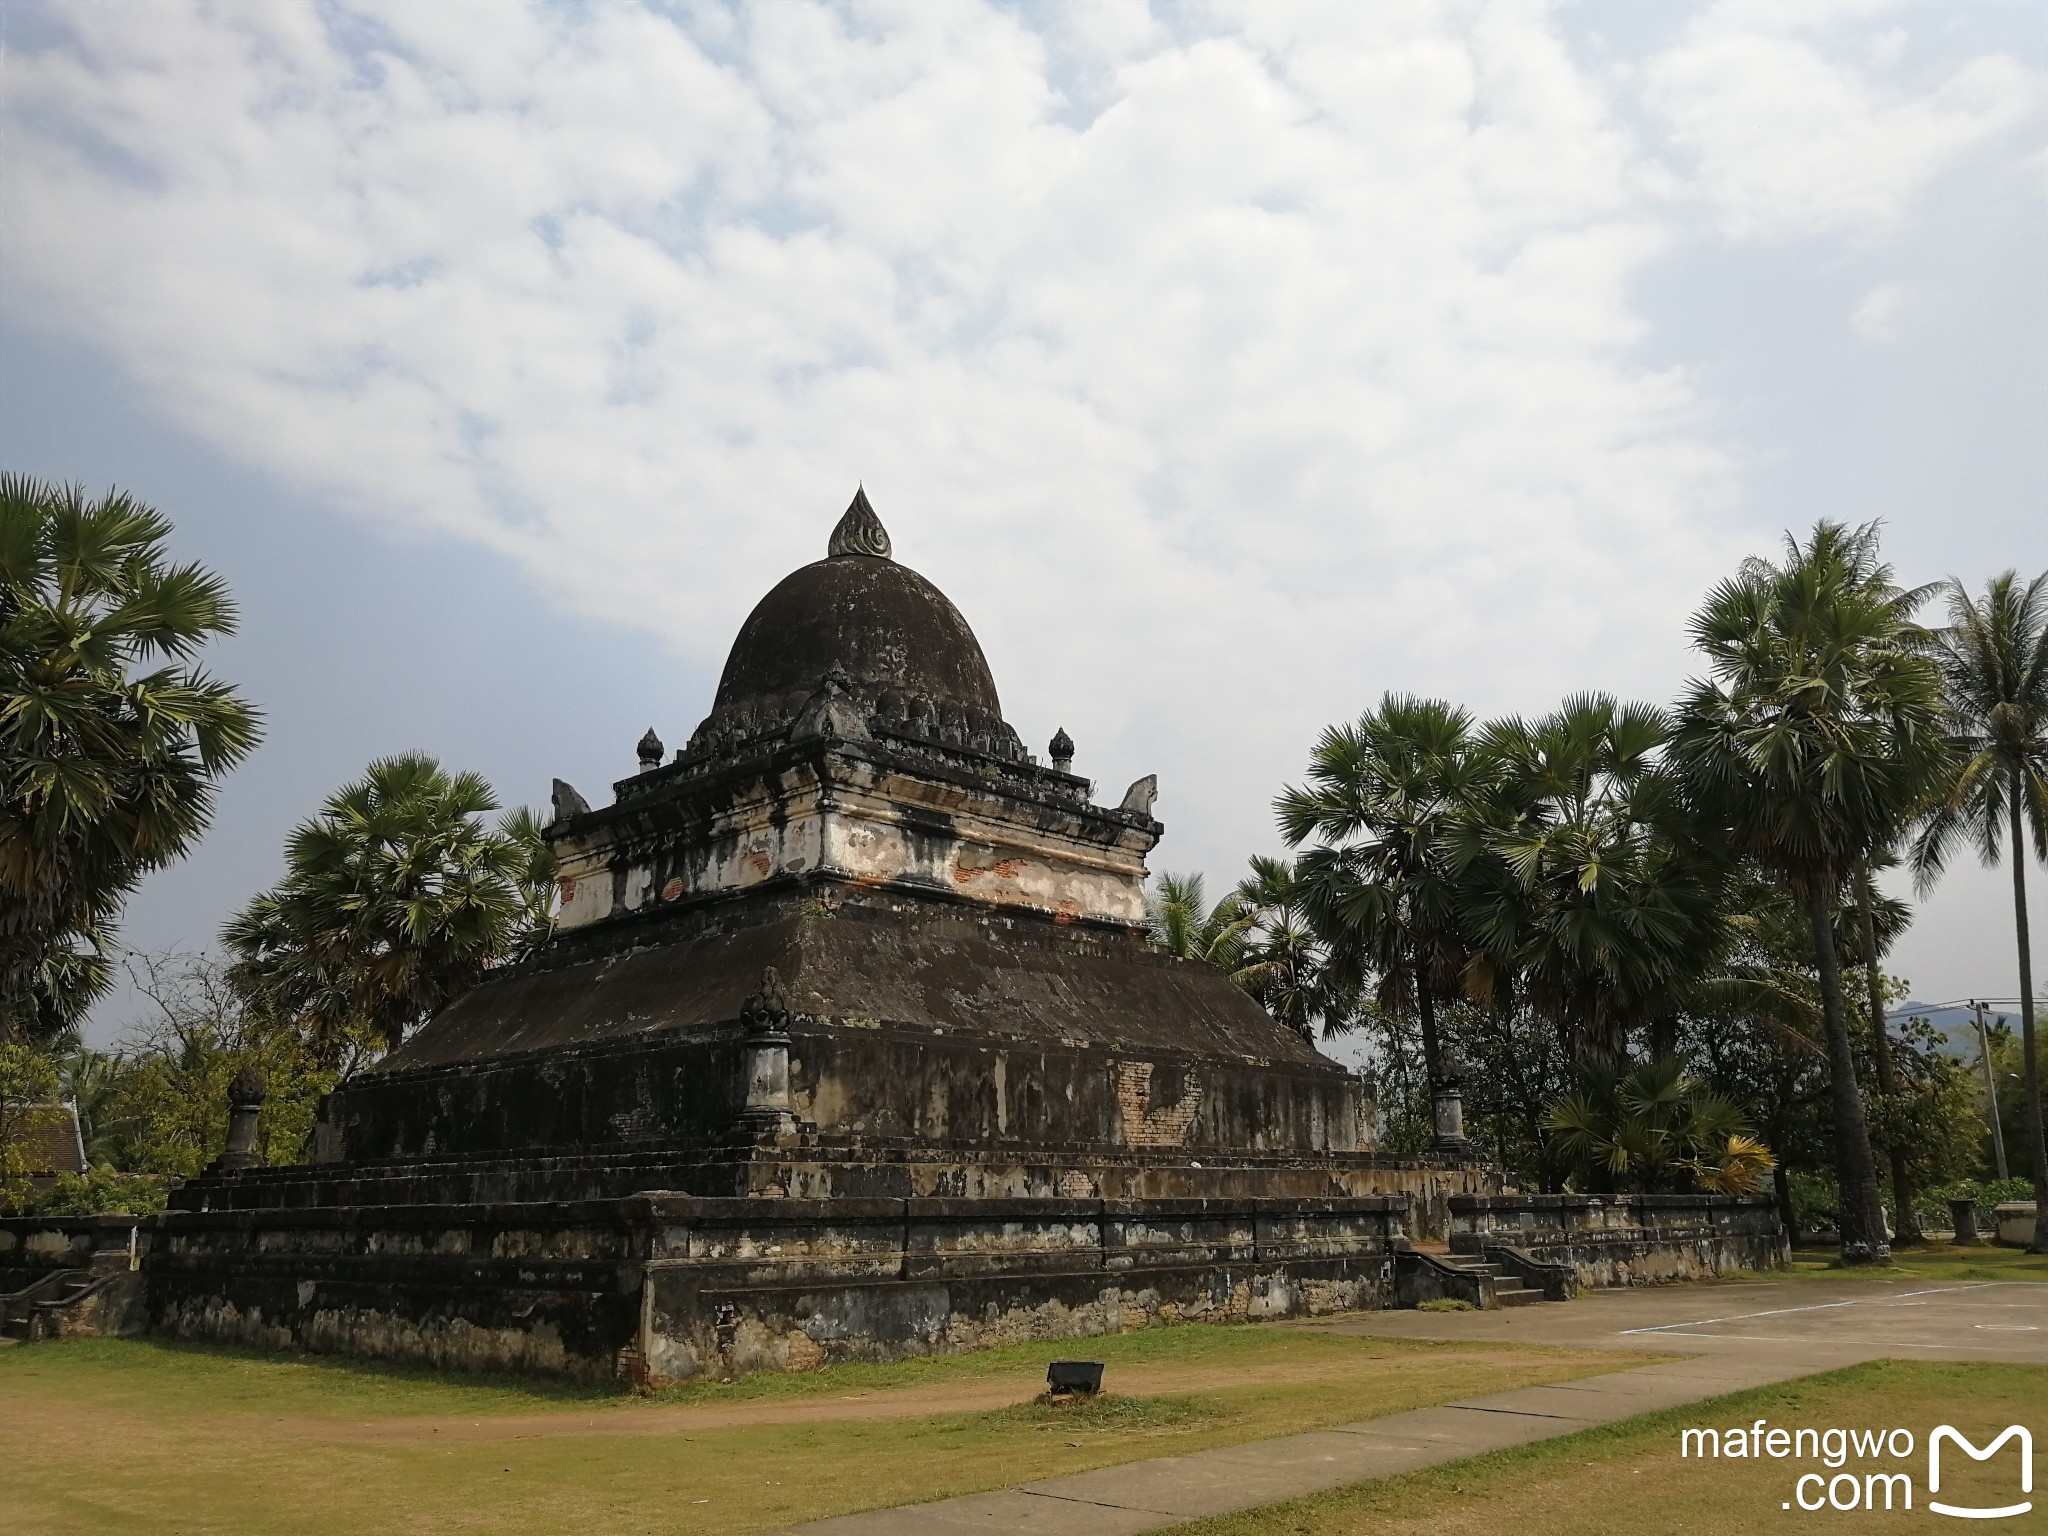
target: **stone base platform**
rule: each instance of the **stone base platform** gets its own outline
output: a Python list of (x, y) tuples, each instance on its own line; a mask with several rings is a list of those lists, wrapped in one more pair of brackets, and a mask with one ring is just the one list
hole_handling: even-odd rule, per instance
[(1403, 1196), (1159, 1200), (710, 1198), (654, 1193), (609, 1200), (473, 1205), (350, 1206), (181, 1211), (148, 1220), (146, 1331), (166, 1336), (389, 1359), (444, 1368), (505, 1369), (644, 1383), (971, 1350), (1018, 1339), (1081, 1337), (1182, 1320), (1228, 1321), (1330, 1313), (1392, 1304), (1394, 1255), (1406, 1249)]
[[(511, 1370), (643, 1384), (971, 1350), (1019, 1340), (1078, 1338), (1179, 1321), (1245, 1321), (1412, 1305), (1416, 1270), (1464, 1278), (1496, 1268), (1555, 1300), (1575, 1289), (1704, 1277), (1782, 1265), (1785, 1244), (1770, 1200), (1738, 1197), (1450, 1196), (1452, 1258), (1414, 1249), (1406, 1194), (1094, 1198), (705, 1196), (661, 1191), (597, 1199), (386, 1203), (265, 1203), (312, 1169), (281, 1169), (209, 1176), (178, 1192), (186, 1207), (148, 1218), (0, 1218), (0, 1321), (51, 1312), (23, 1338), (115, 1331), (390, 1360), (438, 1368)], [(46, 1296), (96, 1286), (97, 1307), (50, 1308)]]

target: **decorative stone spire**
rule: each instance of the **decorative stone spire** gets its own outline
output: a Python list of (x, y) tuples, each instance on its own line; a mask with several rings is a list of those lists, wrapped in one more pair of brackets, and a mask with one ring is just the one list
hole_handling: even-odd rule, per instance
[(791, 1041), (788, 1031), (793, 1017), (783, 995), (779, 976), (772, 967), (763, 970), (760, 987), (744, 1001), (741, 1010), (744, 1102), (738, 1119), (742, 1130), (764, 1142), (780, 1142), (809, 1128), (792, 1111), (789, 1060)]
[(1075, 744), (1062, 726), (1049, 743), (1048, 750), (1054, 769), (1063, 772), (1070, 772), (1075, 750)]
[(231, 1081), (228, 1091), (228, 1123), (225, 1147), (209, 1166), (208, 1172), (230, 1172), (259, 1166), (263, 1160), (257, 1149), (260, 1115), (267, 1095), (264, 1076), (253, 1061), (244, 1061)]
[(591, 809), (589, 803), (570, 783), (556, 777), (552, 782), (552, 805), (554, 822), (561, 822), (573, 816), (587, 814)]
[(665, 751), (664, 744), (651, 726), (637, 744), (637, 755), (641, 773), (648, 772), (661, 765)]
[(265, 1102), (267, 1095), (264, 1075), (253, 1061), (244, 1061), (231, 1081), (228, 1093), (228, 1100), (231, 1108), (248, 1107), (259, 1107)]
[(771, 966), (763, 970), (760, 985), (742, 1004), (740, 1020), (747, 1036), (774, 1036), (786, 1034), (792, 1016), (784, 997), (778, 972)]
[(828, 544), (828, 556), (861, 555), (887, 559), (891, 557), (891, 539), (865, 495), (864, 487), (858, 487), (855, 496), (831, 534)]

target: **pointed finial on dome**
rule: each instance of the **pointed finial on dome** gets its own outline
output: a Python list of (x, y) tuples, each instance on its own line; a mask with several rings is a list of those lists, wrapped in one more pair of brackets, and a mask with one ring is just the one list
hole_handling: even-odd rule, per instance
[(855, 496), (831, 534), (828, 544), (828, 556), (834, 557), (853, 554), (889, 559), (891, 555), (891, 542), (888, 534), (865, 495), (864, 487), (858, 487)]
[(1074, 742), (1062, 726), (1049, 743), (1048, 750), (1054, 767), (1061, 772), (1070, 772), (1075, 751)]
[(665, 745), (651, 726), (637, 744), (637, 756), (641, 772), (648, 772), (660, 766), (665, 752)]

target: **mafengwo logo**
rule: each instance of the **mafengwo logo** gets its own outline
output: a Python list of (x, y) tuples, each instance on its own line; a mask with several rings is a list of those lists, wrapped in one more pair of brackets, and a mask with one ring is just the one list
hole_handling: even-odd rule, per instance
[[(1976, 1461), (1986, 1461), (2009, 1442), (2017, 1440), (2019, 1451), (2019, 1491), (2024, 1494), (2032, 1493), (2032, 1438), (2028, 1429), (2019, 1425), (2010, 1425), (1986, 1447), (1981, 1450), (1950, 1425), (1937, 1426), (1929, 1437), (1928, 1460), (1928, 1489), (1930, 1494), (1939, 1492), (1941, 1484), (1941, 1456), (1944, 1442), (1952, 1444)], [(1938, 1514), (1970, 1518), (2001, 1518), (2025, 1514), (2033, 1508), (2030, 1499), (1998, 1507), (1956, 1506), (1930, 1500), (1929, 1509)]]
[[(1799, 1470), (1781, 1509), (1829, 1513), (1909, 1512), (1976, 1520), (2004, 1519), (2027, 1514), (2033, 1509), (2033, 1439), (2028, 1427), (2012, 1423), (1980, 1445), (1952, 1425), (1938, 1425), (1922, 1439), (1909, 1429), (1786, 1428), (1759, 1419), (1747, 1427), (1685, 1429), (1680, 1434), (1682, 1458), (1818, 1463), (1818, 1469)], [(1925, 1482), (1915, 1482), (1923, 1445)]]

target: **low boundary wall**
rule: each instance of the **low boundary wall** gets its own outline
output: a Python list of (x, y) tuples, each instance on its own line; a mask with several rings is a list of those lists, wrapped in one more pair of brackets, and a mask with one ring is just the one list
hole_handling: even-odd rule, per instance
[[(652, 1193), (614, 1200), (470, 1205), (175, 1211), (143, 1220), (138, 1299), (149, 1334), (377, 1358), (452, 1369), (505, 1369), (644, 1383), (971, 1350), (1014, 1340), (1082, 1337), (1183, 1320), (1240, 1321), (1390, 1306), (1395, 1254), (1407, 1246), (1405, 1196), (1154, 1200), (713, 1198)], [(82, 1251), (55, 1229), (15, 1234), (16, 1246), (64, 1253), (76, 1268)]]
[(1767, 1196), (1691, 1195), (1532, 1195), (1454, 1196), (1450, 1198), (1451, 1252), (1478, 1258), (1492, 1257), (1490, 1250), (1512, 1248), (1542, 1263), (1570, 1266), (1581, 1285), (1606, 1287), (1682, 1281), (1781, 1267), (1789, 1261), (1789, 1245), (1773, 1201)]

